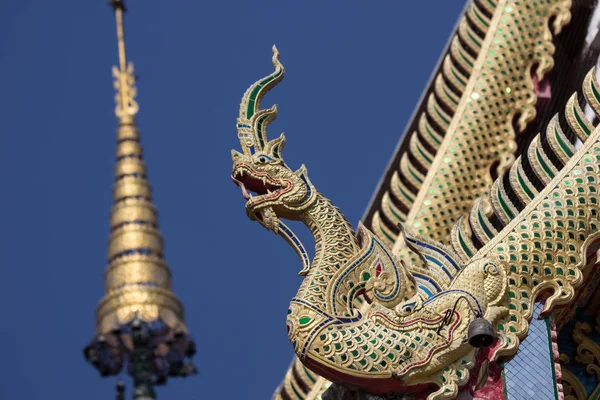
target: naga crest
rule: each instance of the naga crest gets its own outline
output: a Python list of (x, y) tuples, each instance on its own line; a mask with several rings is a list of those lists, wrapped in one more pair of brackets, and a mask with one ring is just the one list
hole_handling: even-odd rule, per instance
[(247, 89), (242, 98), (237, 125), (238, 136), (242, 149), (242, 153), (232, 150), (233, 167), (232, 180), (241, 188), (243, 196), (246, 200), (245, 208), (249, 219), (257, 221), (266, 228), (282, 236), (292, 245), (303, 261), (304, 271), (308, 268), (309, 262), (306, 252), (296, 236), (280, 219), (298, 220), (300, 213), (313, 204), (316, 198), (316, 191), (308, 178), (306, 169), (303, 164), (297, 172), (292, 170), (283, 162), (282, 153), (285, 143), (285, 137), (283, 132), (277, 139), (267, 140), (266, 127), (277, 117), (277, 105), (261, 111), (260, 102), (267, 92), (284, 78), (284, 66), (280, 63), (278, 49), (274, 45), (272, 61), (275, 69), (273, 73), (257, 81)]

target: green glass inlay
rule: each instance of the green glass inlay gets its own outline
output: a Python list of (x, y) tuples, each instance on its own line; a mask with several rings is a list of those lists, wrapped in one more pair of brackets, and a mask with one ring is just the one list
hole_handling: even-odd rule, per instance
[(382, 228), (381, 231), (391, 242), (395, 242), (396, 238), (395, 238), (391, 235), (388, 233), (386, 229)]
[(473, 67), (473, 63), (465, 56), (463, 51), (462, 48), (459, 47), (459, 53), (462, 59), (471, 67)]
[(506, 213), (510, 219), (513, 219), (515, 217), (508, 206), (505, 202), (498, 189), (497, 197), (499, 201), (501, 206)]
[(249, 119), (254, 113), (254, 108), (255, 100), (251, 99), (250, 99), (248, 103), (248, 107), (247, 111), (248, 117)]
[(307, 317), (303, 317), (299, 319), (300, 326), (301, 325), (305, 325), (309, 323), (312, 319), (313, 318)]
[(425, 127), (425, 129), (432, 139), (437, 145), (441, 144), (441, 141), (438, 139), (436, 134), (432, 133), (430, 129), (429, 130), (429, 126), (426, 122)]
[(307, 368), (303, 366), (304, 371), (306, 375), (312, 383), (315, 383), (316, 381), (312, 374), (313, 374), (312, 372), (306, 369)]
[(426, 161), (430, 163), (432, 162), (431, 158), (427, 155), (425, 153), (419, 145), (417, 145), (417, 149), (421, 155)]
[(448, 98), (454, 105), (458, 105), (458, 103), (454, 97), (447, 91), (445, 87), (442, 87), (442, 89), (444, 93)]
[(402, 222), (404, 222), (405, 218), (399, 214), (397, 212), (393, 206), (390, 206), (389, 208), (391, 212), (396, 218)]
[(529, 187), (525, 184), (524, 180), (523, 180), (519, 170), (517, 172), (517, 178), (522, 188), (529, 197), (531, 199), (533, 199), (535, 197), (533, 193), (530, 191)]
[(459, 229), (458, 234), (459, 241), (463, 250), (468, 257), (471, 258), (473, 255), (469, 248), (465, 242), (461, 232)]
[(545, 172), (547, 173), (549, 177), (553, 178), (555, 176), (554, 175), (549, 167), (544, 161), (540, 153), (538, 148), (535, 149), (537, 158)]
[(475, 15), (485, 27), (489, 27), (489, 25), (485, 20), (479, 13), (477, 7), (473, 7), (472, 10), (473, 10)]
[(489, 239), (493, 238), (494, 236), (493, 234), (487, 225), (482, 216), (480, 211), (478, 211), (477, 215), (482, 228)]
[(555, 136), (560, 146), (568, 157), (570, 157), (574, 154), (573, 153), (566, 143), (563, 141), (561, 136), (560, 133), (556, 127), (555, 129)]
[(481, 47), (481, 44), (473, 35), (472, 36), (469, 28), (467, 28), (467, 36), (475, 43), (477, 47)]
[(439, 117), (447, 124), (449, 124), (449, 121), (438, 108), (437, 104), (434, 103), (434, 108)]
[(597, 90), (595, 86), (595, 81), (596, 80), (592, 79), (591, 86), (592, 92), (597, 101), (599, 101), (600, 103), (600, 94)]
[(412, 169), (412, 168), (409, 162), (408, 165), (408, 170), (411, 175), (420, 183), (422, 184), (423, 182), (416, 174)]
[(398, 188), (401, 193), (405, 198), (411, 202), (413, 201), (413, 198), (406, 193), (399, 185)]
[(455, 68), (451, 66), (451, 71), (454, 76), (461, 84), (466, 86), (466, 84), (463, 79), (460, 78), (454, 69)]
[(297, 390), (294, 384), (294, 382), (292, 379), (292, 384), (291, 386), (294, 392), (298, 399), (299, 398), (303, 398), (303, 397)]
[(591, 132), (591, 131), (584, 122), (580, 115), (579, 115), (578, 111), (576, 107), (573, 107), (573, 111), (576, 119), (578, 123), (584, 131), (585, 133), (589, 135)]
[(247, 118), (249, 119), (253, 116), (255, 112), (254, 107), (256, 103), (256, 100), (261, 90), (266, 86), (272, 81), (282, 75), (283, 70), (280, 70), (277, 74), (268, 77), (259, 82), (252, 92), (249, 98), (248, 106), (247, 111)]
[(266, 116), (264, 116), (258, 121), (257, 128), (258, 136), (261, 148), (264, 148), (265, 145), (264, 140), (263, 124), (266, 118)]

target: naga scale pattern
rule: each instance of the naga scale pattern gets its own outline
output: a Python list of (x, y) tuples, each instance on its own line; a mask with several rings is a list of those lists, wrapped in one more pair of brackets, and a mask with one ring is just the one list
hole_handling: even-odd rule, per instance
[[(413, 223), (415, 229), (434, 229), (447, 232), (462, 210), (472, 204), (472, 198), (487, 191), (492, 181), (489, 172), (499, 158), (499, 171), (511, 163), (515, 149), (512, 121), (519, 114), (519, 128), (524, 130), (525, 124), (535, 116), (535, 96), (529, 71), (534, 64), (538, 65), (536, 73), (539, 81), (553, 65), (552, 56), (554, 49), (547, 23), (553, 16), (555, 35), (569, 20), (569, 1), (536, 2), (534, 7), (526, 2), (476, 2), (471, 3), (457, 30), (431, 92), (427, 97), (427, 105), (419, 118), (418, 128), (408, 139), (410, 143), (390, 181), (390, 187), (383, 195), (380, 209), (383, 217), (376, 211), (372, 218), (371, 227), (381, 240), (391, 247), (397, 238), (397, 223), (406, 223), (408, 215), (420, 190), (433, 196), (422, 201), (427, 216)], [(449, 145), (441, 146), (447, 131), (455, 120), (468, 121), (455, 132), (455, 127), (450, 132), (458, 146), (447, 149), (468, 164), (463, 168), (455, 168), (452, 174), (445, 174), (424, 187), (425, 172), (431, 169), (437, 153)], [(414, 255), (407, 250), (400, 240), (396, 253), (402, 258), (411, 260), (413, 273), (419, 285), (429, 293), (436, 293), (440, 289), (433, 284), (428, 272)], [(462, 190), (467, 189), (471, 183), (474, 190), (466, 196), (467, 201), (456, 211), (447, 205), (463, 198)], [(473, 164), (483, 172), (484, 180), (471, 170)], [(490, 124), (502, 128), (488, 134)], [(452, 164), (452, 158), (446, 155), (442, 161)], [(436, 199), (440, 199), (436, 208), (430, 207)], [(504, 82), (495, 82), (500, 74)], [(489, 119), (484, 126), (480, 118)], [(483, 90), (472, 89), (484, 86)]]
[[(418, 284), (411, 267), (394, 256), (388, 247), (362, 225), (355, 234), (340, 211), (311, 185), (304, 167), (292, 172), (281, 157), (285, 137), (269, 141), (258, 116), (277, 111), (254, 109), (254, 116), (239, 114), (238, 131), (244, 154), (233, 152), (233, 179), (243, 189), (248, 217), (285, 237), (303, 259), (303, 246), (279, 218), (301, 220), (311, 229), (316, 243), (315, 259), (301, 271), (305, 278), (290, 305), (287, 318), (288, 334), (299, 359), (306, 367), (327, 378), (377, 394), (387, 394), (435, 385), (437, 390), (427, 389), (430, 399), (455, 398), (459, 387), (469, 381), (469, 370), (477, 365), (474, 349), (465, 343), (467, 328), (474, 317), (471, 307), (496, 327), (497, 339), (488, 356), (491, 361), (516, 353), (520, 341), (526, 337), (534, 301), (544, 301), (544, 314), (574, 301), (577, 287), (581, 286), (590, 253), (598, 246), (598, 180), (600, 176), (600, 131), (585, 116), (575, 94), (568, 102), (565, 111), (567, 126), (561, 126), (558, 118), (553, 119), (543, 133), (534, 138), (524, 155), (493, 183), (487, 200), (492, 212), (482, 210), (483, 197), (477, 198), (467, 217), (460, 219), (449, 233), (451, 249), (433, 239), (421, 237), (404, 230), (405, 244), (423, 260), (438, 291), (430, 293)], [(600, 110), (600, 90), (593, 71), (585, 78), (583, 93), (589, 106), (597, 115)], [(260, 93), (253, 104), (258, 104), (264, 93), (259, 91), (269, 77), (249, 88), (242, 104), (254, 93)], [(578, 137), (584, 143), (577, 152), (568, 137)], [(359, 310), (354, 301), (360, 295), (370, 304)], [(282, 69), (275, 51), (274, 63), (277, 75)], [(439, 326), (445, 314), (449, 316), (448, 327)], [(257, 193), (256, 198), (248, 194), (249, 190)]]
[[(465, 260), (472, 257), (478, 247), (481, 247), (497, 235), (499, 230), (512, 221), (525, 206), (537, 196), (540, 190), (548, 184), (575, 154), (575, 148), (561, 128), (557, 114), (548, 125), (546, 131), (536, 136), (532, 141), (525, 155), (517, 159), (508, 172), (494, 182), (490, 191), (489, 200), (491, 204), (491, 213), (486, 210), (482, 197), (476, 201), (467, 218), (462, 217), (451, 233), (451, 242)], [(593, 128), (580, 107), (576, 93), (568, 101), (565, 113), (569, 128), (582, 142), (586, 141)], [(584, 83), (584, 92), (587, 102), (596, 112), (600, 111), (597, 83), (590, 72), (586, 77)], [(464, 228), (467, 222), (473, 237)], [(568, 204), (572, 205), (573, 199), (569, 197)], [(560, 246), (556, 251), (562, 251)]]
[[(511, 308), (516, 311), (509, 321), (498, 326), (501, 331), (508, 331), (522, 337), (526, 334), (527, 325), (526, 320), (531, 317), (533, 299), (546, 290), (551, 292), (544, 311), (548, 311), (552, 306), (567, 303), (573, 299), (574, 293), (573, 289), (581, 284), (582, 278), (581, 268), (586, 265), (587, 247), (597, 238), (598, 218), (598, 185), (600, 158), (600, 149), (597, 137), (590, 139), (594, 126), (585, 118), (575, 93), (567, 103), (565, 114), (569, 127), (561, 128), (557, 117), (551, 120), (546, 130), (533, 140), (527, 152), (528, 169), (523, 169), (524, 158), (517, 159), (508, 173), (495, 181), (489, 197), (493, 213), (503, 225), (503, 231), (489, 236), (491, 227), (490, 218), (482, 211), (478, 200), (469, 215), (469, 222), (475, 235), (485, 245), (474, 254), (475, 245), (463, 230), (464, 225), (462, 220), (455, 225), (452, 234), (452, 246), (462, 259), (484, 256), (506, 263), (515, 289), (510, 291)], [(585, 78), (583, 92), (588, 103), (596, 113), (600, 113), (600, 91), (592, 69)], [(570, 128), (585, 145), (577, 152), (563, 131)], [(513, 196), (506, 194), (509, 187)], [(540, 190), (532, 182), (536, 182)]]
[[(541, 2), (506, 1), (499, 8), (499, 12), (494, 15), (494, 34), (487, 37), (484, 44), (480, 68), (470, 81), (461, 103), (461, 110), (455, 116), (443, 143), (432, 164), (416, 202), (406, 221), (421, 234), (426, 234), (436, 241), (446, 241), (453, 219), (468, 211), (475, 199), (488, 191), (492, 183), (490, 168), (494, 162), (500, 162), (498, 171), (502, 171), (514, 161), (515, 142), (512, 121), (518, 117), (518, 129), (522, 131), (535, 116), (535, 105), (536, 99), (530, 71), (535, 66), (535, 74), (540, 82), (553, 65), (554, 46), (548, 24), (554, 16), (554, 29), (557, 34), (569, 18), (569, 1), (549, 1)], [(514, 58), (515, 48), (528, 49)]]
[[(532, 77), (532, 72), (540, 82), (553, 65), (554, 46), (548, 22), (553, 18), (554, 33), (557, 34), (570, 18), (569, 7), (571, 2), (549, 0), (540, 2), (506, 1), (500, 2), (491, 22), (490, 33), (482, 45), (482, 51), (477, 61), (476, 69), (468, 83), (458, 109), (451, 122), (449, 128), (418, 193), (414, 206), (407, 217), (405, 224), (421, 234), (443, 243), (447, 243), (453, 224), (473, 206), (475, 200), (489, 191), (493, 183), (491, 170), (495, 167), (499, 175), (513, 163), (516, 149), (515, 128), (521, 132), (535, 116), (536, 97)], [(415, 255), (401, 241), (397, 241), (393, 251), (402, 259), (411, 261), (413, 274), (425, 292), (436, 293), (440, 290), (427, 270)]]
[(425, 172), (431, 167), (433, 159), (441, 144), (462, 97), (478, 56), (496, 6), (494, 1), (472, 2), (459, 23), (456, 35), (452, 38), (449, 49), (442, 62), (441, 71), (437, 74), (431, 91), (427, 94), (426, 107), (419, 117), (418, 129), (410, 134), (408, 150), (402, 155), (398, 168), (394, 171), (389, 188), (383, 195), (380, 208), (383, 220), (379, 211), (374, 213), (371, 225), (372, 230), (390, 247), (395, 243), (398, 234), (397, 223), (406, 221), (407, 215), (423, 182)]
[[(492, 181), (491, 169), (497, 169), (499, 173), (513, 161), (516, 148), (513, 120), (518, 119), (517, 130), (522, 131), (535, 116), (536, 97), (530, 71), (534, 65), (536, 78), (540, 82), (553, 65), (554, 48), (548, 23), (554, 17), (553, 30), (556, 35), (570, 19), (570, 1), (551, 1), (531, 2), (522, 1), (499, 1), (491, 5), (487, 2), (473, 2), (459, 26), (458, 33), (452, 42), (450, 54), (445, 57), (441, 73), (435, 78), (434, 93), (429, 95), (426, 112), (419, 117), (418, 133), (410, 136), (409, 150), (402, 156), (397, 174), (392, 177), (389, 194), (384, 195), (381, 208), (384, 218), (374, 214), (372, 225), (373, 231), (391, 246), (397, 237), (391, 227), (399, 222), (408, 224), (422, 234), (426, 234), (439, 241), (444, 241), (448, 231), (457, 218), (471, 206), (473, 200), (488, 190)], [(453, 93), (443, 89), (454, 89), (456, 104), (450, 108), (447, 93)], [(439, 142), (434, 145), (425, 139), (435, 133)], [(472, 65), (465, 61), (462, 55), (471, 54)], [(419, 153), (421, 148), (430, 149), (429, 153)], [(400, 251), (400, 258), (407, 257)]]
[[(551, 1), (531, 2), (519, 1), (473, 1), (459, 23), (456, 35), (452, 39), (422, 113), (416, 131), (407, 133), (409, 145), (391, 179), (389, 188), (382, 196), (380, 211), (373, 214), (371, 225), (374, 233), (389, 247), (393, 246), (397, 238), (397, 223), (405, 223), (422, 233), (426, 232), (438, 240), (447, 242), (448, 232), (455, 221), (473, 204), (473, 200), (488, 191), (492, 183), (490, 170), (495, 167), (500, 173), (513, 162), (516, 148), (513, 121), (518, 118), (517, 130), (523, 130), (526, 124), (534, 118), (536, 97), (530, 70), (535, 66), (536, 79), (540, 82), (553, 65), (554, 46), (548, 23), (554, 17), (553, 31), (556, 35), (570, 19), (569, 1)], [(428, 270), (417, 256), (409, 251), (401, 240), (394, 251), (402, 259), (411, 261), (410, 269), (423, 295), (430, 296), (441, 290)], [(450, 283), (450, 278), (442, 279), (446, 285)]]
[[(524, 170), (520, 159), (507, 173), (514, 192), (521, 194), (522, 207), (511, 210), (501, 204), (514, 199), (500, 197), (508, 186), (499, 186), (503, 176), (492, 185), (490, 200), (495, 212), (514, 212), (502, 230), (478, 249), (475, 243), (449, 248), (430, 238), (425, 238), (405, 230), (403, 236), (406, 245), (425, 262), (432, 281), (440, 290), (431, 294), (417, 284), (410, 267), (393, 255), (387, 246), (362, 225), (355, 234), (339, 210), (313, 187), (304, 166), (294, 172), (284, 163), (281, 154), (286, 139), (282, 136), (269, 142), (257, 116), (263, 115), (256, 105), (253, 116), (245, 122), (242, 112), (238, 121), (238, 131), (244, 154), (233, 152), (233, 180), (242, 188), (248, 217), (284, 237), (303, 258), (305, 248), (279, 218), (303, 221), (312, 231), (316, 245), (315, 258), (301, 273), (305, 277), (290, 305), (287, 318), (288, 336), (301, 362), (308, 368), (326, 378), (357, 387), (366, 392), (377, 394), (411, 391), (413, 387), (438, 386), (429, 399), (455, 398), (458, 388), (469, 381), (469, 370), (476, 365), (474, 349), (466, 343), (467, 328), (474, 317), (472, 309), (496, 326), (497, 340), (488, 356), (491, 361), (516, 353), (520, 340), (526, 336), (535, 300), (545, 300), (543, 312), (548, 312), (556, 306), (569, 304), (574, 298), (576, 288), (581, 285), (588, 252), (599, 239), (597, 181), (600, 177), (600, 132), (584, 116), (575, 96), (566, 106), (567, 127), (560, 127), (556, 119), (551, 121), (546, 132), (533, 140), (527, 154), (531, 169)], [(592, 70), (584, 81), (584, 95), (594, 112), (600, 111), (598, 84)], [(569, 128), (584, 142), (576, 153), (562, 131)], [(268, 77), (248, 89), (242, 104), (266, 81)], [(278, 76), (282, 68), (275, 50), (273, 62)], [(361, 295), (370, 305), (358, 308), (355, 301)], [(444, 315), (449, 315), (448, 327), (440, 327)], [(539, 180), (537, 188), (525, 186), (535, 179)], [(458, 238), (461, 228), (460, 220), (453, 231)], [(266, 92), (260, 92), (255, 105)], [(251, 135), (241, 135), (249, 128)], [(547, 166), (554, 161), (554, 169)]]

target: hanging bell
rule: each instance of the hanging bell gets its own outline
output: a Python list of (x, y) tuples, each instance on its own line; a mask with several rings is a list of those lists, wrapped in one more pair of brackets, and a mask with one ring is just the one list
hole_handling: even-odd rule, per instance
[(477, 348), (485, 347), (489, 347), (493, 342), (495, 337), (495, 333), (491, 323), (482, 317), (478, 317), (470, 323), (468, 329), (468, 340), (470, 345)]

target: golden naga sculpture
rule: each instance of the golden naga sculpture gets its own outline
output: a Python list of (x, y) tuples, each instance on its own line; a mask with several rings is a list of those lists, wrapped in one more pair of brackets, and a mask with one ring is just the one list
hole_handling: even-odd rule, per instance
[[(260, 103), (265, 94), (284, 77), (284, 69), (274, 48), (274, 72), (251, 86), (244, 95), (237, 124), (238, 134), (243, 152), (232, 151), (233, 163), (232, 179), (242, 190), (248, 217), (285, 238), (301, 257), (304, 279), (288, 310), (287, 327), (290, 340), (299, 359), (307, 368), (332, 382), (368, 393), (381, 395), (402, 392), (424, 392), (431, 399), (453, 399), (461, 386), (469, 382), (470, 370), (483, 360), (492, 361), (516, 353), (520, 340), (526, 337), (535, 301), (545, 300), (543, 313), (572, 301), (575, 289), (581, 284), (586, 259), (600, 236), (598, 181), (600, 177), (600, 132), (586, 119), (575, 96), (566, 105), (567, 126), (561, 127), (557, 117), (531, 144), (527, 154), (528, 169), (523, 169), (521, 158), (492, 185), (489, 202), (504, 228), (490, 236), (485, 228), (485, 214), (479, 210), (481, 199), (476, 202), (472, 214), (480, 215), (483, 222), (476, 245), (461, 229), (460, 220), (453, 228), (449, 247), (401, 228), (406, 245), (421, 258), (428, 271), (429, 286), (419, 285), (411, 266), (397, 259), (389, 247), (361, 224), (355, 232), (340, 211), (312, 185), (304, 165), (294, 172), (283, 162), (282, 154), (285, 136), (268, 141), (265, 128), (277, 115), (277, 107), (260, 111)], [(311, 230), (315, 240), (315, 254), (311, 263), (303, 245), (281, 219), (301, 221)], [(591, 71), (584, 82), (584, 94), (592, 109), (600, 116), (600, 88)], [(570, 129), (584, 144), (577, 152), (564, 132)], [(508, 198), (505, 188), (508, 183), (518, 199)], [(367, 306), (357, 307), (357, 298), (366, 299)]]
[[(489, 192), (496, 175), (510, 167), (519, 153), (517, 142), (528, 142), (531, 138), (529, 128), (524, 132), (525, 127), (544, 119), (535, 117), (539, 82), (550, 83), (548, 73), (554, 66), (555, 46), (552, 41), (570, 20), (573, 6), (569, 0), (538, 0), (535, 6), (527, 2), (509, 0), (470, 1), (455, 28), (455, 32), (439, 62), (434, 75), (415, 112), (363, 219), (364, 224), (401, 260), (408, 261), (418, 287), (435, 294), (437, 290), (430, 282), (429, 270), (404, 244), (397, 227), (399, 222), (419, 233), (450, 245), (450, 232), (455, 222), (472, 207), (475, 200)], [(315, 386), (323, 386), (323, 379), (308, 375), (294, 363), (273, 399), (297, 396), (308, 399), (316, 398)], [(491, 208), (487, 201), (479, 209)], [(564, 48), (558, 52), (559, 65)], [(575, 20), (580, 11), (575, 4)], [(469, 218), (465, 225), (474, 222)]]

